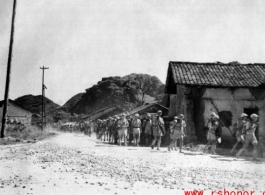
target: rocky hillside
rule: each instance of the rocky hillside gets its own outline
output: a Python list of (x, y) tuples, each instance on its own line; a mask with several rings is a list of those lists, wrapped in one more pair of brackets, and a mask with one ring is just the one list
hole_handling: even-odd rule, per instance
[(139, 78), (141, 78), (149, 84), (150, 90), (147, 91), (145, 97), (145, 102), (149, 102), (158, 101), (163, 97), (164, 85), (157, 77), (144, 74), (132, 74), (122, 77), (112, 77), (104, 78), (99, 82), (95, 85), (90, 88), (86, 89), (86, 93), (82, 95), (78, 94), (70, 99), (77, 99), (81, 96), (80, 100), (68, 107), (68, 112), (79, 114), (90, 114), (96, 111), (110, 106), (115, 105), (122, 110), (131, 110), (141, 105), (142, 103), (142, 99), (141, 95), (137, 91), (137, 84), (139, 84)]
[(76, 104), (81, 98), (85, 93), (79, 93), (77, 94), (71, 98), (62, 106), (60, 110), (66, 111), (66, 112)]
[[(16, 103), (26, 108), (32, 112), (32, 113), (41, 114), (42, 110), (42, 95), (36, 95), (36, 96), (29, 94), (31, 95), (28, 95), (22, 96), (14, 100)], [(52, 112), (56, 109), (60, 107), (61, 106), (57, 104), (52, 101), (46, 97), (45, 98), (45, 103), (46, 113), (48, 114)]]

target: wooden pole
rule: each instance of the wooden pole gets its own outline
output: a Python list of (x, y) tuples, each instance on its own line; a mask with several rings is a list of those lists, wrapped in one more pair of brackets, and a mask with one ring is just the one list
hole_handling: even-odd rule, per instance
[(4, 102), (3, 113), (2, 124), (1, 133), (0, 137), (3, 138), (5, 135), (5, 131), (7, 115), (9, 94), (10, 76), (11, 71), (12, 55), (13, 48), (14, 32), (15, 27), (14, 27), (16, 11), (16, 4), (17, 0), (14, 0), (13, 6), (13, 10), (11, 26), (11, 33), (10, 38), (9, 53), (8, 57), (7, 70), (6, 81)]
[(45, 112), (44, 101), (44, 97), (45, 91), (44, 93), (45, 88), (44, 81), (44, 73), (45, 69), (50, 69), (47, 67), (43, 67), (45, 66), (39, 68), (42, 69), (43, 72), (42, 77), (42, 123), (41, 128), (43, 131), (44, 127), (43, 129), (44, 123), (44, 116)]

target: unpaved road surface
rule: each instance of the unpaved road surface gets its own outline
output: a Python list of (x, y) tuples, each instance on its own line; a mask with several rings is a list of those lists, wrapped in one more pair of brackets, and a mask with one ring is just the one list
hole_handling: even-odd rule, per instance
[(166, 148), (161, 148), (161, 151), (153, 150), (148, 147), (120, 147), (99, 141), (80, 134), (60, 133), (58, 135), (50, 139), (33, 144), (25, 144), (9, 146), (0, 146), (0, 195), (5, 194), (57, 194), (62, 195), (73, 194), (77, 195), (82, 194), (147, 194), (151, 195), (156, 194), (169, 194), (179, 195), (184, 194), (184, 190), (204, 190), (206, 194), (211, 194), (210, 191), (215, 190), (244, 190), (255, 191), (255, 194), (261, 194), (265, 189), (265, 160), (263, 159), (259, 162), (253, 162), (247, 159), (237, 159), (233, 157), (227, 157), (215, 155), (203, 155), (199, 152), (194, 152), (184, 151), (184, 153), (180, 153), (176, 151), (168, 152)]

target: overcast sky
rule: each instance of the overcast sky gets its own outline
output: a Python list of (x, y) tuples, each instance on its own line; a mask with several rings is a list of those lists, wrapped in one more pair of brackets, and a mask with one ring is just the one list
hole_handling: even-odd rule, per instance
[[(242, 63), (265, 63), (265, 0), (244, 0), (18, 0), (15, 27), (15, 31), (10, 93), (10, 98), (14, 99), (20, 96), (28, 94), (41, 95), (41, 79), (42, 73), (39, 66), (48, 66), (45, 76), (45, 83), (47, 87), (46, 96), (55, 102), (62, 105), (72, 96), (85, 90), (98, 82), (102, 77), (115, 76), (122, 76), (132, 73), (145, 73), (156, 76), (165, 84), (167, 70), (169, 61), (220, 62), (238, 61)], [(0, 99), (4, 98), (5, 79), (11, 26), (12, 0), (0, 0)]]

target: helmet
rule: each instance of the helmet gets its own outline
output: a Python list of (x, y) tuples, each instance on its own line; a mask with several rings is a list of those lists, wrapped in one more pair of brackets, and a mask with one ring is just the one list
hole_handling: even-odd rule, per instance
[(186, 117), (182, 114), (179, 114), (180, 119), (181, 118), (182, 118)]
[(139, 114), (137, 113), (136, 112), (135, 117), (139, 117)]
[(162, 111), (160, 110), (158, 110), (157, 113), (162, 113)]
[(214, 119), (219, 119), (219, 117), (220, 116), (216, 115), (215, 114)]
[(174, 119), (179, 119), (179, 117), (177, 116), (175, 116)]
[(243, 113), (241, 114), (241, 118), (249, 116), (247, 114)]
[(250, 115), (250, 117), (251, 119), (256, 118), (258, 118), (258, 115), (254, 113)]

